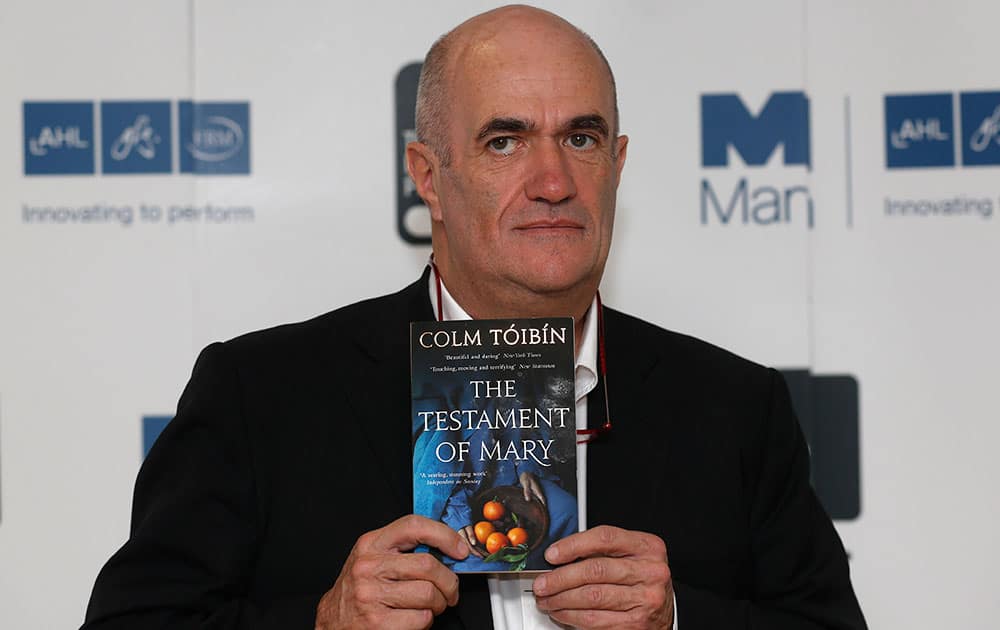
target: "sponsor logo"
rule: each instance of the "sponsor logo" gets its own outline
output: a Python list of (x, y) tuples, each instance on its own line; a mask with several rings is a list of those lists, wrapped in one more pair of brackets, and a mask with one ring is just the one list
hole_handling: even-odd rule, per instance
[(24, 175), (68, 175), (93, 174), (95, 170), (94, 146), (94, 108), (92, 102), (23, 102)]
[[(887, 169), (940, 168), (955, 168), (958, 162), (956, 155), (961, 155), (961, 167), (991, 166), (1000, 165), (1000, 91), (981, 91), (977, 92), (949, 93), (886, 95), (884, 99), (886, 162)], [(972, 190), (957, 194), (946, 194), (936, 197), (885, 196), (883, 216), (895, 218), (953, 218), (976, 217), (989, 221), (995, 215), (996, 197), (981, 190)], [(956, 100), (958, 104), (958, 123), (955, 110)]]
[(953, 96), (948, 93), (914, 94), (886, 95), (885, 100), (886, 155), (887, 168), (953, 167), (955, 163), (953, 120)]
[(431, 242), (429, 212), (421, 198), (417, 195), (415, 187), (406, 170), (405, 155), (405, 148), (408, 143), (416, 140), (415, 121), (415, 111), (417, 88), (421, 67), (421, 63), (413, 63), (403, 67), (396, 76), (395, 89), (396, 113), (395, 111), (397, 180), (396, 184), (397, 194), (396, 221), (398, 233), (404, 241), (414, 244), (426, 244)]
[(172, 169), (170, 101), (107, 101), (101, 103), (102, 151), (102, 172), (108, 174), (170, 173)]
[(145, 458), (160, 434), (172, 418), (172, 416), (167, 416), (158, 415), (154, 416), (142, 416), (142, 456)]
[(178, 139), (174, 137), (171, 101), (104, 101), (99, 105), (101, 138), (95, 143), (94, 102), (23, 102), (24, 175), (95, 175), (95, 150), (100, 149), (102, 174), (164, 174), (173, 172), (173, 147), (178, 146), (180, 172), (201, 175), (250, 175), (249, 102), (204, 102), (180, 101), (178, 108)]
[[(700, 183), (700, 224), (758, 226), (804, 223), (811, 229), (814, 223), (814, 205), (809, 188), (796, 182), (790, 185), (778, 182), (789, 179), (781, 174), (788, 167), (811, 168), (810, 103), (805, 93), (800, 91), (783, 91), (770, 94), (757, 113), (752, 113), (738, 93), (705, 94), (701, 95), (701, 163), (706, 172)], [(774, 164), (774, 156), (780, 146), (783, 154), (781, 167)], [(763, 177), (771, 181), (751, 182), (750, 175), (742, 169), (751, 169), (756, 180)], [(731, 156), (738, 156), (743, 165), (732, 164)]]
[(803, 92), (776, 92), (771, 94), (757, 115), (751, 113), (737, 93), (701, 95), (702, 167), (724, 167), (729, 165), (728, 148), (733, 147), (747, 166), (762, 166), (768, 163), (779, 144), (784, 147), (784, 165), (810, 165), (810, 155), (809, 100)]
[(804, 369), (785, 369), (782, 373), (788, 386), (795, 411), (810, 451), (811, 481), (818, 497), (831, 518), (839, 520), (853, 520), (859, 517), (861, 509), (860, 500), (861, 496), (859, 430), (859, 387), (857, 379), (851, 375), (818, 375)]
[(970, 92), (960, 94), (960, 106), (962, 125), (962, 163), (966, 166), (1000, 165), (1000, 92)]
[(179, 101), (180, 153), (180, 172), (204, 174), (250, 174), (249, 103), (243, 102), (223, 103), (219, 102), (205, 103), (196, 103), (189, 101)]

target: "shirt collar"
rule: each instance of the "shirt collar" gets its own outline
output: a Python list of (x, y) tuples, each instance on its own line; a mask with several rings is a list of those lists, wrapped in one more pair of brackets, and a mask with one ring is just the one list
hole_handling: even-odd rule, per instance
[[(596, 294), (584, 317), (582, 340), (575, 361), (575, 381), (576, 397), (578, 401), (592, 391), (597, 383), (597, 362), (598, 330), (596, 312), (598, 308)], [(468, 320), (472, 318), (454, 299), (450, 294), (442, 278), (441, 287), (442, 320), (447, 321)], [(428, 290), (432, 308), (437, 316), (437, 286), (435, 269), (432, 265)]]

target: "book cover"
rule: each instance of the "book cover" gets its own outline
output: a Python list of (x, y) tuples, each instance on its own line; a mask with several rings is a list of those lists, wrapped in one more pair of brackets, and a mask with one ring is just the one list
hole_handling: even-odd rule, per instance
[(440, 521), (462, 534), (472, 547), (469, 557), (459, 563), (446, 556), (438, 556), (455, 571), (496, 573), (551, 570), (543, 552), (553, 542), (578, 531), (574, 357), (574, 327), (572, 318), (535, 318), (411, 323), (411, 376), (414, 513)]

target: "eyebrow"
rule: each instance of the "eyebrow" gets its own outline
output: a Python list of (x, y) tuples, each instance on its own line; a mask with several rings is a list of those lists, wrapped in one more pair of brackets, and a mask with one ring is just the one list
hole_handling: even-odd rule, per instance
[[(498, 133), (520, 133), (532, 131), (536, 128), (536, 122), (513, 117), (494, 117), (485, 123), (479, 130), (476, 136), (476, 141), (481, 141), (491, 135)], [(597, 132), (604, 138), (609, 138), (610, 128), (604, 117), (598, 114), (587, 114), (575, 117), (562, 126), (561, 132), (565, 133), (576, 130), (588, 130)]]
[(587, 115), (577, 116), (568, 122), (564, 129), (565, 131), (582, 130), (588, 130), (597, 132), (604, 138), (609, 138), (609, 126), (606, 120), (600, 114), (589, 114)]
[(533, 130), (535, 127), (535, 122), (511, 117), (496, 117), (491, 119), (482, 126), (476, 136), (476, 140), (480, 141), (493, 134), (501, 132), (514, 133), (520, 133)]

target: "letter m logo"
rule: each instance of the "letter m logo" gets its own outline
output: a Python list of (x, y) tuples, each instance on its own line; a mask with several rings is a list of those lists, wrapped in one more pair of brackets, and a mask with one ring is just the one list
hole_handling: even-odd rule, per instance
[(761, 166), (766, 164), (779, 144), (784, 145), (784, 165), (810, 165), (809, 100), (803, 91), (773, 92), (756, 117), (748, 110), (738, 94), (702, 94), (701, 101), (702, 167), (728, 167), (727, 147), (732, 145), (747, 166)]

